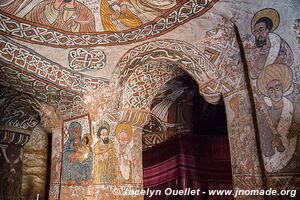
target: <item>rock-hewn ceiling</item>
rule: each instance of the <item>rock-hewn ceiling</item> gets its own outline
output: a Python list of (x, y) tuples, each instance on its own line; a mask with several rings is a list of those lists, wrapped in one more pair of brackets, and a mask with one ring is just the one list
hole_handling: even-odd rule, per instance
[(170, 31), (190, 20), (201, 15), (211, 8), (217, 0), (201, 0), (197, 1), (183, 0), (179, 1), (173, 0), (165, 0), (159, 1), (147, 0), (113, 1), (109, 0), (101, 1), (90, 0), (76, 1), (72, 0), (68, 3), (59, 0), (34, 1), (30, 0), (7, 0), (0, 3), (1, 15), (1, 23), (0, 28), (1, 32), (12, 37), (34, 43), (64, 48), (78, 46), (87, 46), (112, 45), (128, 43), (140, 41), (158, 36)]
[[(213, 7), (217, 0), (201, 0), (197, 1), (185, 0), (180, 1), (172, 0), (155, 1), (143, 0), (114, 1), (108, 0), (103, 1), (91, 0), (24, 0), (5, 0), (0, 2), (0, 80), (1, 84), (26, 93), (33, 95), (38, 99), (55, 107), (59, 114), (65, 114), (68, 110), (68, 116), (72, 116), (85, 113), (81, 105), (84, 93), (95, 91), (107, 86), (112, 73), (115, 67), (123, 63), (119, 60), (128, 48), (124, 48), (124, 52), (120, 51), (119, 44), (132, 44), (149, 39), (163, 35), (194, 18), (198, 17)], [(131, 52), (122, 58), (128, 60), (127, 56), (134, 56)], [(111, 49), (104, 46), (116, 46)]]

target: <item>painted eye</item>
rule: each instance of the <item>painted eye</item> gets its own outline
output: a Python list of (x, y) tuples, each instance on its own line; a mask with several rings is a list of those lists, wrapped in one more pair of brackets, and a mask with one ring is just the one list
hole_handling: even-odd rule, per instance
[(274, 89), (272, 88), (270, 88), (269, 91), (270, 93), (274, 93)]

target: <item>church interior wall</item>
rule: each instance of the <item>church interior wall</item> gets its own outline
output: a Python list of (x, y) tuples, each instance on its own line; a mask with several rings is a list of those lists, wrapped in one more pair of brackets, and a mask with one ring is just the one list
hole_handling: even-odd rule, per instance
[[(0, 171), (0, 183), (5, 189), (0, 191), (0, 199), (40, 196), (47, 196), (51, 199), (98, 199), (143, 199), (142, 196), (122, 196), (117, 192), (128, 188), (143, 189), (142, 154), (143, 127), (152, 119), (155, 112), (151, 106), (155, 98), (171, 79), (187, 74), (198, 84), (198, 92), (210, 104), (224, 103), (226, 113), (233, 182), (234, 188), (253, 189), (299, 189), (300, 157), (299, 139), (300, 127), (300, 2), (296, 0), (287, 1), (213, 0), (165, 0), (161, 1), (141, 0), (112, 1), (108, 0), (24, 0), (5, 0), (0, 2), (0, 159), (2, 167)], [(52, 149), (50, 180), (47, 179), (47, 151), (50, 144)], [(245, 196), (235, 199), (263, 199), (264, 197)], [(52, 143), (48, 143), (47, 134), (52, 134)], [(45, 188), (48, 180), (49, 189)]]

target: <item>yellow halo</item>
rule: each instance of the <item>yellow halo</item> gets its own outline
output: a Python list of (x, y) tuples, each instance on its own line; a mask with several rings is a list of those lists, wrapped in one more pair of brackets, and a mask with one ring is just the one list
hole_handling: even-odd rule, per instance
[(280, 16), (278, 12), (275, 9), (271, 8), (266, 8), (257, 12), (252, 19), (251, 24), (251, 30), (253, 33), (254, 27), (255, 25), (258, 20), (264, 17), (268, 18), (272, 21), (273, 25), (272, 29), (269, 31), (271, 32), (275, 30), (278, 26), (280, 22)]
[(128, 124), (121, 124), (117, 125), (117, 126), (115, 130), (115, 133), (118, 140), (120, 140), (119, 137), (119, 136), (122, 131), (126, 131), (128, 135), (128, 143), (131, 141), (132, 137), (132, 127)]

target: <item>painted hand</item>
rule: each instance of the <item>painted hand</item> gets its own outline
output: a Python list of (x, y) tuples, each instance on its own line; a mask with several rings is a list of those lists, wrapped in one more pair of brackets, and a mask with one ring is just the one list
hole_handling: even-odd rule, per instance
[(112, 20), (115, 20), (119, 18), (121, 14), (119, 11), (113, 11), (111, 16)]

